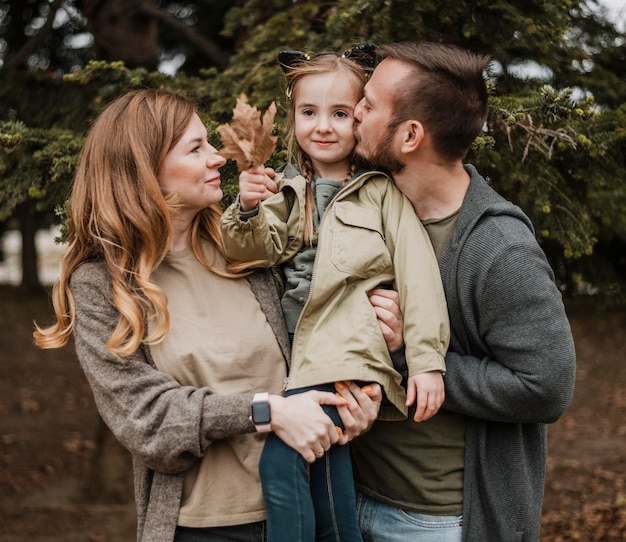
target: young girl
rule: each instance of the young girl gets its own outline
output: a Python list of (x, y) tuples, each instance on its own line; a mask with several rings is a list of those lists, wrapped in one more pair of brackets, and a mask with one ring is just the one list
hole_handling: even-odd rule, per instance
[[(364, 54), (370, 69), (374, 63), (374, 48), (363, 46), (340, 55), (325, 53), (312, 58), (292, 50), (278, 55), (287, 78), (287, 91), (291, 101), (286, 134), (294, 165), (288, 165), (276, 177), (281, 192), (259, 203), (273, 171), (262, 168), (240, 174), (239, 200), (228, 209), (222, 219), (223, 242), (228, 256), (236, 261), (281, 268), (286, 283), (282, 303), (288, 330), (292, 337), (292, 368), (286, 387), (287, 396), (310, 389), (332, 390), (343, 381), (380, 382), (387, 400), (381, 409), (381, 419), (405, 419), (409, 406), (415, 404), (414, 421), (426, 420), (437, 411), (444, 399), (442, 372), (449, 334), (446, 306), (436, 260), (426, 232), (407, 201), (384, 173), (358, 171), (354, 160), (353, 109), (361, 98), (366, 77), (364, 68), (351, 59)], [(317, 461), (309, 467), (297, 454), (279, 439), (270, 434), (261, 457), (260, 472), (267, 512), (269, 541), (361, 540), (357, 520), (349, 448), (343, 445), (316, 452)], [(405, 394), (400, 373), (395, 370), (373, 309), (368, 302), (368, 292), (380, 285), (395, 283), (405, 320), (404, 333), (409, 376)], [(335, 408), (328, 408), (328, 415), (341, 427)]]

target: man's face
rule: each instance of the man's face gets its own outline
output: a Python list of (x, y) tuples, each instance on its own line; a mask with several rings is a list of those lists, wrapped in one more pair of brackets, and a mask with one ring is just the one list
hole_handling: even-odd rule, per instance
[(409, 74), (409, 68), (399, 61), (394, 59), (384, 59), (374, 71), (364, 90), (364, 97), (357, 105), (354, 112), (355, 121), (356, 153), (368, 163), (372, 168), (382, 168), (393, 174), (399, 173), (405, 167), (396, 148), (397, 130), (390, 130), (389, 126), (394, 116), (394, 92), (401, 80)]

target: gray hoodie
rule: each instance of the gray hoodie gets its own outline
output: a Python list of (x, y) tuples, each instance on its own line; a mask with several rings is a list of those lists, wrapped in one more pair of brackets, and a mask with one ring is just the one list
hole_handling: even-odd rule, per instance
[(447, 367), (445, 408), (467, 416), (463, 518), (463, 541), (530, 541), (539, 540), (547, 451), (547, 424), (555, 421), (565, 412), (573, 395), (576, 363), (573, 339), (560, 294), (547, 259), (535, 239), (530, 221), (519, 208), (501, 198), (471, 166), (467, 166), (471, 181), (452, 240), (443, 253), (440, 264), (451, 318), (452, 338), (446, 361)]

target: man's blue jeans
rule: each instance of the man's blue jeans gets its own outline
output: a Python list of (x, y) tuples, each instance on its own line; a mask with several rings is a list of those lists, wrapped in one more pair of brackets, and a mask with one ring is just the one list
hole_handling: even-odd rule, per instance
[[(349, 445), (335, 445), (321, 458), (310, 465), (293, 449), (284, 443), (274, 434), (270, 433), (263, 450), (259, 468), (267, 514), (268, 542), (336, 542), (362, 542), (356, 514), (356, 501)], [(337, 426), (343, 427), (335, 407), (321, 405)], [(314, 387), (323, 391), (335, 391), (331, 384), (325, 387), (321, 386)], [(286, 395), (307, 390), (290, 390)]]
[(437, 516), (420, 514), (394, 507), (359, 493), (357, 497), (357, 510), (361, 531), (365, 542), (407, 542), (411, 541), (428, 542), (461, 542), (462, 524), (462, 516)]

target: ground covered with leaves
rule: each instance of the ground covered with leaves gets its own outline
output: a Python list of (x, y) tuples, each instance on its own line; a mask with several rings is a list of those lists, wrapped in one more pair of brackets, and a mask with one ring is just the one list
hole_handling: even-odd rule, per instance
[[(134, 505), (119, 498), (102, 497), (97, 473), (93, 470), (94, 459), (100, 448), (98, 437), (99, 420), (89, 390), (71, 348), (45, 352), (32, 347), (32, 320), (49, 321), (50, 311), (45, 296), (27, 297), (10, 287), (0, 287), (0, 540), (4, 542), (106, 542), (132, 542), (136, 538)], [(583, 299), (567, 305), (578, 353), (577, 386), (573, 403), (564, 417), (550, 428), (549, 439), (550, 450), (542, 532), (542, 541), (624, 541), (626, 531), (626, 329), (626, 310), (598, 310)], [(120, 476), (131, 476), (121, 469)]]

